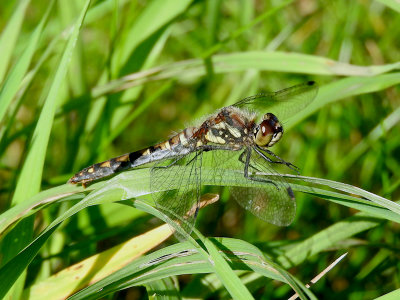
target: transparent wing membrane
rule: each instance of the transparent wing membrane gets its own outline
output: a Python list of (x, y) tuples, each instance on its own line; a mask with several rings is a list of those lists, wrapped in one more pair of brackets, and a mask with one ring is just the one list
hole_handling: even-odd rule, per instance
[[(259, 218), (269, 223), (281, 226), (288, 226), (295, 218), (296, 205), (293, 193), (285, 179), (272, 169), (271, 163), (250, 148), (245, 148), (239, 151), (225, 150), (217, 150), (206, 152), (197, 151), (186, 155), (178, 155), (173, 160), (169, 159), (158, 163), (151, 170), (151, 190), (156, 193), (152, 194), (157, 207), (161, 211), (173, 221), (180, 225), (186, 232), (190, 234), (195, 223), (199, 206), (201, 184), (218, 185), (225, 185), (230, 189), (232, 197), (243, 207)], [(248, 178), (245, 177), (244, 169), (248, 164)], [(176, 232), (174, 234), (183, 241), (184, 236)], [(246, 153), (252, 152), (248, 161)]]
[(232, 187), (231, 190), (232, 197), (244, 208), (259, 218), (269, 223), (280, 226), (287, 226), (291, 224), (296, 214), (296, 204), (292, 189), (284, 178), (269, 167), (269, 163), (254, 151), (252, 151), (249, 166), (249, 178), (247, 187)]
[[(201, 154), (194, 152), (185, 156), (181, 156), (177, 155), (176, 159), (170, 160), (162, 161), (153, 166), (151, 172), (151, 180), (150, 184), (151, 190), (155, 192), (152, 195), (158, 209), (161, 211), (174, 222), (178, 223), (189, 235), (194, 225), (199, 205), (201, 182)], [(175, 235), (180, 239), (184, 239), (179, 233), (175, 232)]]
[(264, 114), (268, 112), (274, 113), (281, 121), (286, 120), (303, 109), (313, 101), (318, 92), (318, 86), (313, 80), (308, 82), (291, 87), (276, 92), (266, 93), (261, 93), (243, 99), (232, 105), (238, 107), (246, 107)]
[(275, 186), (270, 185), (263, 188), (253, 187), (254, 188), (244, 187), (235, 187), (231, 188), (232, 197), (245, 209), (262, 220), (275, 225), (282, 226), (287, 226), (291, 224), (295, 216), (296, 209), (295, 200), (289, 196), (290, 190), (280, 190)]
[[(239, 151), (228, 151), (218, 150), (211, 153), (205, 153), (203, 159), (205, 168), (209, 169), (218, 162), (218, 167), (212, 171), (207, 173), (210, 178), (204, 178), (206, 182), (213, 182), (219, 186), (219, 180), (224, 179), (224, 182), (230, 182), (229, 188), (232, 196), (241, 206), (249, 211), (257, 217), (272, 224), (280, 226), (287, 226), (293, 221), (296, 211), (296, 202), (292, 191), (287, 181), (272, 168), (270, 163), (250, 148)], [(247, 163), (249, 167), (248, 173), (249, 178), (244, 177), (244, 169)], [(246, 151), (251, 151), (250, 161), (246, 161)]]

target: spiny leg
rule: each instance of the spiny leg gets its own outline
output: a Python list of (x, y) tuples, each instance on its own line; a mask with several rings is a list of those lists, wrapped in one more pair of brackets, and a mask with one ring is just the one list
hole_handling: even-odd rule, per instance
[(279, 189), (278, 185), (274, 182), (273, 181), (257, 177), (250, 175), (248, 170), (249, 168), (251, 156), (251, 148), (248, 148), (246, 154), (246, 158), (244, 170), (244, 177), (247, 179), (258, 182), (268, 183), (269, 184), (273, 184), (279, 191)]
[(194, 161), (199, 155), (201, 155), (204, 150), (199, 150), (201, 151), (196, 151), (196, 155), (188, 162), (185, 164), (188, 165)]
[(296, 169), (300, 169), (298, 167), (293, 164), (289, 162), (287, 162), (281, 158), (271, 151), (267, 149), (263, 150), (266, 152), (270, 155), (276, 158), (283, 164), (287, 165), (289, 168), (290, 166)]
[[(271, 151), (267, 149), (263, 149), (258, 147), (254, 147), (256, 148), (253, 148), (261, 157), (271, 163), (281, 164), (285, 165), (292, 170), (299, 174), (299, 168), (291, 163), (289, 162), (287, 162), (275, 154)], [(280, 161), (277, 161), (273, 160), (266, 156), (262, 151), (263, 151), (267, 152), (270, 155), (278, 159)], [(261, 151), (259, 150), (263, 150)]]
[[(247, 150), (246, 150), (242, 152), (239, 157), (238, 160), (245, 165), (245, 160), (244, 162), (243, 158), (247, 152)], [(250, 163), (249, 162), (249, 166), (255, 170), (259, 172), (263, 172), (262, 171), (258, 169)]]

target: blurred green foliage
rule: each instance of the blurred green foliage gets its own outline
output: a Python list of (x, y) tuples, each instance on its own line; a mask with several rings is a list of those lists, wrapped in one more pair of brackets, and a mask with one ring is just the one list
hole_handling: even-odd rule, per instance
[[(309, 80), (317, 81), (322, 90), (312, 107), (297, 119), (289, 120), (282, 141), (273, 148), (278, 155), (300, 167), (302, 175), (333, 180), (353, 185), (394, 201), (399, 200), (400, 170), (400, 88), (399, 58), (400, 10), (396, 1), (321, 1), (311, 0), (289, 1), (172, 1), (109, 1), (93, 1), (87, 13), (64, 77), (57, 91), (54, 116), (48, 115), (49, 142), (41, 141), (41, 149), (32, 160), (37, 162), (34, 168), (28, 168), (26, 162), (38, 131), (44, 132), (40, 121), (46, 103), (72, 28), (83, 8), (83, 1), (58, 0), (52, 8), (46, 1), (1, 1), (0, 6), (0, 27), (2, 31), (0, 43), (0, 113), (0, 162), (0, 211), (5, 212), (14, 204), (48, 188), (63, 184), (76, 172), (90, 164), (157, 143), (202, 117), (241, 98), (263, 91), (274, 91)], [(379, 224), (333, 244), (289, 271), (305, 284), (345, 251), (350, 253), (343, 261), (310, 289), (318, 298), (372, 299), (399, 288), (399, 225), (383, 219)], [(357, 211), (304, 194), (296, 193), (298, 209), (296, 221), (285, 229), (262, 222), (230, 200), (229, 193), (220, 188), (221, 201), (200, 211), (196, 227), (206, 236), (235, 237), (254, 244), (274, 259), (288, 247), (344, 220), (355, 226), (350, 217)], [(52, 236), (28, 268), (26, 287), (74, 263), (154, 227), (154, 217), (115, 203), (87, 208), (64, 222)], [(266, 278), (257, 278), (248, 286), (255, 298), (289, 298), (292, 293), (289, 285), (278, 284)], [(66, 202), (37, 213), (32, 229), (35, 235), (70, 206)], [(208, 276), (202, 274), (179, 278), (183, 295), (191, 296), (190, 287)], [(133, 288), (115, 294), (114, 298), (145, 297), (145, 290)], [(229, 297), (223, 287), (200, 297)], [(42, 19), (44, 23), (36, 47), (31, 44)], [(15, 71), (19, 80), (10, 75), (24, 56), (28, 63)], [(27, 173), (31, 183), (20, 182), (23, 167)], [(7, 80), (14, 83), (15, 88), (9, 87), (10, 97), (6, 98)], [(31, 59), (25, 57), (30, 44), (33, 48)], [(49, 7), (48, 21), (42, 18)], [(216, 191), (204, 186), (204, 192)], [(19, 201), (15, 199), (17, 184)]]

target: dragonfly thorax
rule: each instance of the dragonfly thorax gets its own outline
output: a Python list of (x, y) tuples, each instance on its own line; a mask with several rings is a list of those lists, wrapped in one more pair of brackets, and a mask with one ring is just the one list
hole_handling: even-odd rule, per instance
[(262, 122), (256, 127), (254, 132), (255, 136), (255, 142), (258, 146), (265, 147), (270, 147), (280, 140), (283, 134), (283, 128), (280, 123), (278, 119), (273, 113), (268, 113), (263, 116)]

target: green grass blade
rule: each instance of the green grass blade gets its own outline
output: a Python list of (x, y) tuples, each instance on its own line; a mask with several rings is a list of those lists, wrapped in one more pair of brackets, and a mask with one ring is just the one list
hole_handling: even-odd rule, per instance
[(400, 289), (397, 289), (384, 295), (377, 298), (374, 299), (376, 300), (395, 300), (399, 299), (400, 295)]
[[(304, 240), (288, 246), (279, 251), (284, 253), (280, 255), (275, 259), (283, 268), (288, 269), (297, 266), (318, 254), (319, 254), (332, 248), (343, 248), (345, 251), (349, 247), (345, 244), (341, 245), (340, 243), (364, 231), (369, 230), (380, 225), (383, 221), (382, 219), (371, 217), (364, 213), (359, 213), (354, 216), (348, 218), (342, 221), (336, 223), (318, 232)], [(253, 281), (262, 276), (259, 274), (253, 278)]]
[[(0, 270), (0, 273), (6, 274), (13, 268), (12, 276), (5, 278), (1, 281), (4, 284), (18, 274), (17, 271), (22, 270), (24, 265), (29, 263), (33, 258), (42, 245), (60, 223), (74, 214), (90, 205), (116, 201), (139, 196), (140, 194), (147, 193), (143, 188), (143, 184), (146, 180), (140, 182), (139, 178), (145, 178), (145, 176), (138, 176), (135, 181), (127, 180), (134, 185), (127, 188), (122, 180), (126, 174), (121, 174), (120, 178), (115, 180), (111, 180), (111, 184), (98, 183), (92, 187), (100, 186), (100, 188), (94, 190), (83, 200), (78, 203), (57, 219), (43, 232), (22, 252)], [(225, 263), (221, 263), (222, 257), (211, 249), (211, 256), (213, 261), (219, 264), (213, 265), (212, 269), (217, 268), (216, 272), (222, 272), (226, 274)], [(234, 283), (231, 276), (227, 279), (223, 277), (223, 281), (233, 295), (239, 296), (246, 292), (244, 287), (240, 288), (237, 284), (236, 286), (237, 290), (230, 288)], [(136, 201), (134, 205), (139, 208), (155, 214), (158, 212), (149, 206), (143, 206), (140, 201)], [(206, 261), (209, 261), (208, 254), (204, 253), (198, 246), (194, 247), (199, 251)], [(69, 188), (78, 191), (82, 189), (77, 187), (69, 186)], [(147, 174), (146, 170), (134, 170)], [(46, 195), (51, 199), (57, 199), (52, 195)], [(40, 203), (47, 202), (42, 199)], [(158, 217), (163, 218), (159, 214)], [(21, 266), (18, 268), (15, 266)]]
[[(399, 73), (383, 74), (400, 68), (400, 62), (379, 66), (357, 66), (339, 62), (329, 59), (317, 56), (294, 53), (258, 51), (243, 52), (227, 54), (220, 54), (212, 57), (214, 72), (219, 74), (246, 71), (250, 68), (260, 71), (269, 71), (295, 73), (299, 73), (311, 75), (331, 75), (364, 76), (343, 79), (336, 82), (331, 87), (336, 89), (334, 94), (336, 99), (345, 92), (349, 95), (356, 95), (358, 90), (366, 93), (394, 85), (399, 83)], [(197, 78), (205, 75), (206, 73), (202, 60), (196, 59), (183, 61), (131, 74), (107, 83), (105, 85), (96, 87), (92, 90), (92, 94), (96, 97), (109, 93), (120, 91), (121, 87), (127, 88), (143, 84), (147, 82), (157, 80), (172, 79), (183, 80), (189, 78)], [(327, 87), (325, 92), (332, 92)], [(283, 61), (288, 62), (284, 64), (279, 63)], [(323, 89), (323, 95), (326, 96)]]
[(156, 300), (158, 299), (162, 299), (169, 300), (167, 299), (175, 300), (173, 299), (180, 300), (181, 298), (179, 292), (180, 292), (177, 286), (178, 284), (177, 279), (175, 279), (171, 277), (167, 278), (165, 278), (151, 282), (145, 284), (148, 296)]
[[(100, 290), (102, 297), (110, 293), (110, 292), (144, 284), (157, 280), (175, 275), (186, 274), (191, 274), (212, 273), (214, 269), (208, 258), (199, 253), (198, 248), (193, 246), (190, 242), (182, 242), (156, 251), (143, 257), (139, 258), (128, 265), (100, 281), (82, 290), (70, 298), (73, 299), (80, 299), (88, 297), (94, 297)], [(278, 271), (274, 270), (263, 257), (260, 251), (253, 246), (243, 241), (232, 239), (218, 238), (219, 251), (218, 256), (227, 257), (232, 267), (236, 270), (253, 270), (262, 275), (276, 280), (285, 281)]]
[(291, 53), (275, 51), (274, 52), (260, 51), (249, 51), (243, 52), (219, 55), (215, 55), (213, 59), (217, 73), (227, 73), (251, 68), (255, 68), (260, 70), (269, 71), (285, 72), (306, 74), (323, 75), (335, 75), (358, 76), (371, 76), (392, 71), (400, 68), (400, 62), (379, 66), (357, 66), (332, 60), (327, 58), (313, 55), (309, 55), (297, 53)]
[[(43, 236), (49, 238), (47, 231), (50, 231), (64, 220), (88, 206), (107, 202), (111, 202), (129, 198), (136, 197), (144, 193), (149, 193), (145, 189), (149, 174), (147, 169), (142, 170), (134, 170), (120, 175), (106, 182), (102, 182), (92, 185), (93, 190), (91, 194), (77, 204), (61, 217), (53, 222), (38, 238), (29, 248), (35, 246), (33, 249), (38, 249), (38, 243), (42, 244), (44, 240)], [(287, 257), (291, 257), (289, 261), (296, 262), (303, 260), (309, 255), (316, 253), (322, 249), (331, 245), (332, 241), (332, 233), (327, 233), (323, 232), (321, 236), (317, 235), (314, 239), (318, 240), (322, 238), (327, 242), (323, 243), (317, 243), (303, 242), (307, 246), (313, 245), (313, 249), (308, 248), (303, 246), (299, 246), (294, 253), (289, 252)], [(337, 237), (338, 241), (342, 239), (346, 236), (350, 236), (368, 227), (372, 226), (377, 222), (374, 220), (370, 221), (366, 220), (359, 226), (350, 226), (346, 223), (341, 224), (336, 226), (331, 229), (334, 233), (341, 233)], [(335, 185), (328, 181), (327, 186), (343, 189), (347, 192), (357, 192), (361, 194), (363, 193), (356, 188), (350, 190), (347, 185), (343, 186), (340, 183)], [(149, 212), (156, 213), (148, 206), (143, 206), (140, 201), (136, 201), (134, 206)], [(78, 187), (66, 186), (71, 190), (80, 191), (83, 189)], [(230, 184), (229, 178), (226, 178), (226, 182), (220, 183), (226, 186)], [(282, 257), (280, 262), (285, 265), (285, 261)], [(54, 195), (48, 195), (49, 199), (53, 199)], [(218, 264), (216, 267), (221, 267), (221, 270), (226, 270)], [(368, 194), (367, 196), (374, 199), (374, 197)], [(217, 254), (211, 250), (213, 256)], [(42, 198), (41, 203), (46, 202)], [(330, 238), (326, 239), (327, 234)], [(33, 256), (36, 254), (30, 252)], [(207, 260), (207, 257), (202, 257)], [(229, 281), (227, 284), (232, 284)], [(138, 180), (140, 177), (142, 181)], [(235, 294), (236, 291), (231, 292)], [(1, 270), (7, 271), (8, 269)], [(385, 204), (385, 201), (381, 203)], [(343, 230), (347, 227), (347, 230)], [(221, 258), (217, 258), (219, 261)]]
[[(113, 66), (118, 68), (118, 69), (125, 65), (133, 50), (142, 42), (162, 27), (169, 23), (186, 9), (193, 0), (173, 1), (175, 0), (157, 0), (149, 3), (136, 21), (129, 32), (127, 32), (126, 37), (117, 50), (114, 56), (116, 61), (114, 61)], [(157, 15), (157, 19), (153, 17)]]
[(399, 71), (394, 73), (384, 74), (368, 77), (355, 77), (345, 78), (320, 87), (316, 99), (309, 105), (299, 113), (289, 119), (286, 125), (286, 128), (290, 128), (312, 114), (319, 110), (323, 107), (333, 102), (353, 96), (380, 91), (392, 86), (400, 84), (400, 75)]
[(205, 239), (205, 246), (210, 255), (210, 263), (219, 278), (227, 289), (230, 295), (234, 299), (254, 299), (248, 290), (241, 281), (228, 264), (218, 252), (217, 248), (214, 245), (209, 239)]
[(65, 49), (47, 96), (37, 124), (32, 138), (30, 148), (20, 174), (12, 202), (15, 204), (19, 203), (29, 198), (35, 194), (40, 190), (40, 186), (45, 156), (48, 143), (54, 118), (55, 111), (58, 103), (58, 93), (67, 71), (67, 67), (77, 40), (83, 20), (90, 2), (90, 0), (86, 2), (86, 3), (79, 18), (76, 23), (72, 34)]
[[(151, 192), (148, 185), (150, 173), (150, 169), (136, 169), (138, 170), (127, 171), (108, 180), (96, 183), (85, 189), (81, 187), (66, 185), (45, 191), (35, 196), (25, 203), (22, 203), (12, 208), (0, 216), (0, 234), (8, 228), (19, 219), (31, 214), (32, 210), (36, 210), (42, 205), (51, 203), (65, 197), (84, 192), (96, 192), (96, 195), (113, 195), (113, 197), (105, 201), (110, 202), (133, 198), (152, 193)], [(358, 208), (367, 210), (375, 207), (379, 217), (386, 218), (385, 212), (394, 214), (389, 218), (399, 221), (399, 205), (382, 197), (376, 195), (363, 190), (343, 183), (309, 177), (301, 177), (290, 175), (284, 175), (290, 180), (296, 180), (296, 182), (302, 184), (292, 184), (295, 191), (300, 191), (314, 194), (321, 196), (325, 195), (328, 200), (334, 197), (338, 199), (343, 198), (343, 203), (347, 203), (346, 201), (351, 200), (359, 205)], [(246, 185), (246, 180), (243, 176), (243, 182), (237, 182), (237, 175), (234, 171), (231, 176), (227, 176), (218, 182), (204, 182), (205, 185), (217, 185), (228, 186), (240, 184)], [(304, 183), (307, 182), (333, 188), (349, 194), (339, 193), (305, 186)], [(348, 194), (357, 195), (377, 204), (374, 206), (362, 199)], [(90, 199), (91, 203), (102, 203), (100, 200)], [(213, 172), (206, 169), (202, 172)], [(210, 178), (204, 173), (204, 178)], [(176, 184), (180, 184), (177, 179)], [(171, 186), (172, 189), (177, 186)]]
[(46, 11), (39, 24), (31, 35), (28, 43), (26, 48), (21, 56), (15, 65), (10, 72), (5, 81), (0, 92), (0, 123), (1, 123), (7, 110), (9, 105), (16, 94), (23, 78), (25, 76), (32, 59), (32, 57), (38, 46), (38, 43), (42, 33), (45, 24), (48, 18), (50, 12), (53, 6), (55, 1), (54, 0), (50, 2), (50, 3)]
[(99, 2), (98, 2), (93, 6), (90, 8), (87, 14), (85, 21), (86, 24), (90, 24), (98, 21), (107, 16), (107, 14), (108, 14), (115, 9), (115, 5), (117, 5), (121, 8), (125, 8), (124, 7), (128, 2), (129, 4), (129, 0), (121, 0), (116, 3), (115, 0), (107, 0)]
[(291, 247), (276, 259), (283, 267), (288, 268), (299, 265), (308, 259), (332, 247), (337, 246), (340, 242), (379, 225), (383, 221), (377, 218), (371, 217), (363, 213), (358, 213), (358, 214), (342, 221), (338, 222), (300, 242)]
[[(1, 215), (0, 216), (0, 234), (18, 219), (28, 214), (30, 209), (34, 209), (43, 203), (50, 203), (51, 199), (55, 200), (69, 195), (74, 193), (95, 191), (100, 194), (106, 194), (110, 193), (115, 196), (109, 201), (116, 201), (124, 199), (132, 198), (151, 193), (148, 186), (150, 171), (149, 169), (136, 169), (138, 170), (127, 171), (108, 180), (96, 183), (85, 189), (76, 186), (66, 185), (42, 192), (25, 203), (14, 207)], [(297, 184), (292, 184), (294, 189), (299, 191), (318, 194), (320, 196), (324, 194), (327, 198), (331, 197), (343, 197), (343, 201), (351, 200), (359, 204), (361, 208), (374, 207), (361, 198), (366, 199), (375, 203), (376, 208), (383, 207), (387, 211), (391, 211), (394, 217), (398, 218), (400, 214), (399, 205), (392, 201), (347, 184), (318, 178), (293, 176), (294, 175), (283, 175), (290, 180), (296, 180)], [(217, 185), (228, 186), (241, 184), (246, 185), (246, 180), (243, 176), (243, 181), (237, 182), (237, 174), (233, 171), (231, 177), (227, 176), (218, 182), (214, 181), (204, 182), (205, 185)], [(340, 193), (305, 186), (305, 182), (322, 185), (328, 188), (332, 188), (348, 194)], [(209, 171), (211, 175), (213, 170), (203, 169), (204, 178), (210, 178), (210, 176), (206, 176)], [(360, 198), (355, 197), (350, 195), (358, 195)], [(379, 216), (384, 218), (388, 216), (383, 215)], [(171, 189), (177, 186), (172, 185)], [(180, 184), (177, 179), (176, 184)]]
[(271, 8), (244, 26), (241, 27), (232, 33), (231, 33), (229, 37), (225, 39), (221, 42), (213, 46), (203, 54), (200, 56), (204, 59), (209, 57), (221, 49), (226, 44), (230, 41), (234, 40), (244, 33), (247, 32), (256, 25), (264, 21), (268, 18), (273, 16), (283, 9), (290, 5), (294, 0), (286, 0)]
[[(16, 224), (19, 220), (27, 217), (35, 213), (39, 210), (47, 206), (52, 204), (57, 203), (62, 200), (67, 201), (77, 199), (82, 199), (84, 195), (81, 188), (75, 187), (75, 191), (68, 185), (64, 185), (57, 187), (43, 191), (30, 198), (26, 201), (20, 203), (4, 212), (0, 216), (0, 236), (4, 236), (7, 231), (11, 229), (13, 224)], [(90, 190), (86, 191), (89, 192)]]
[[(14, 205), (22, 202), (39, 192), (45, 155), (53, 121), (54, 115), (58, 100), (57, 97), (58, 92), (65, 75), (69, 61), (85, 15), (91, 0), (89, 0), (82, 11), (81, 15), (77, 22), (63, 55), (48, 94), (34, 133), (28, 154), (19, 177), (12, 202)], [(22, 262), (18, 257), (10, 260), (11, 257), (18, 253), (23, 245), (28, 243), (31, 238), (32, 233), (33, 219), (29, 218), (19, 224), (18, 230), (12, 230), (2, 242), (2, 246), (1, 250), (5, 262), (9, 261), (4, 267), (7, 271), (1, 274), (8, 274), (1, 280), (0, 293), (0, 299), (5, 295), (16, 281), (18, 286), (11, 292), (14, 296), (19, 294), (22, 289), (23, 276), (17, 281), (23, 271), (40, 248), (40, 246), (34, 248), (32, 256), (29, 252), (32, 248), (22, 252)], [(8, 245), (7, 239), (14, 242)], [(49, 234), (43, 242), (48, 238)], [(7, 247), (4, 246), (7, 242)]]
[(21, 0), (18, 5), (11, 19), (7, 24), (0, 37), (1, 60), (0, 61), (0, 84), (2, 83), (11, 59), (15, 46), (17, 40), (19, 36), (20, 31), (26, 10), (30, 0)]
[[(400, 107), (399, 107), (393, 111), (379, 124), (375, 128), (371, 130), (366, 138), (362, 140), (356, 145), (353, 148), (339, 163), (334, 165), (334, 170), (330, 171), (332, 172), (341, 170), (342, 172), (350, 168), (360, 156), (366, 152), (372, 144), (379, 142), (380, 139), (384, 138), (384, 135), (395, 127), (400, 123)], [(330, 178), (330, 176), (327, 177)]]
[(148, 231), (138, 236), (134, 237), (123, 243), (118, 245), (80, 261), (71, 266), (60, 271), (55, 274), (36, 283), (24, 290), (23, 298), (32, 300), (43, 299), (65, 299), (69, 296), (87, 286), (105, 278), (119, 269), (136, 260), (162, 243), (173, 233), (167, 223), (158, 227)]
[[(338, 182), (319, 178), (313, 178), (301, 176), (297, 176), (294, 178), (317, 184), (322, 185), (350, 194), (357, 195), (363, 198), (373, 202), (391, 211), (400, 216), (400, 205), (393, 201), (384, 198), (364, 190), (360, 188), (343, 183)], [(362, 200), (354, 197), (352, 198), (358, 199), (362, 204)], [(288, 177), (294, 177), (293, 175)], [(311, 190), (312, 192), (312, 187)]]
[(398, 13), (400, 13), (400, 5), (399, 1), (393, 0), (376, 0), (376, 1), (381, 3), (394, 10)]

